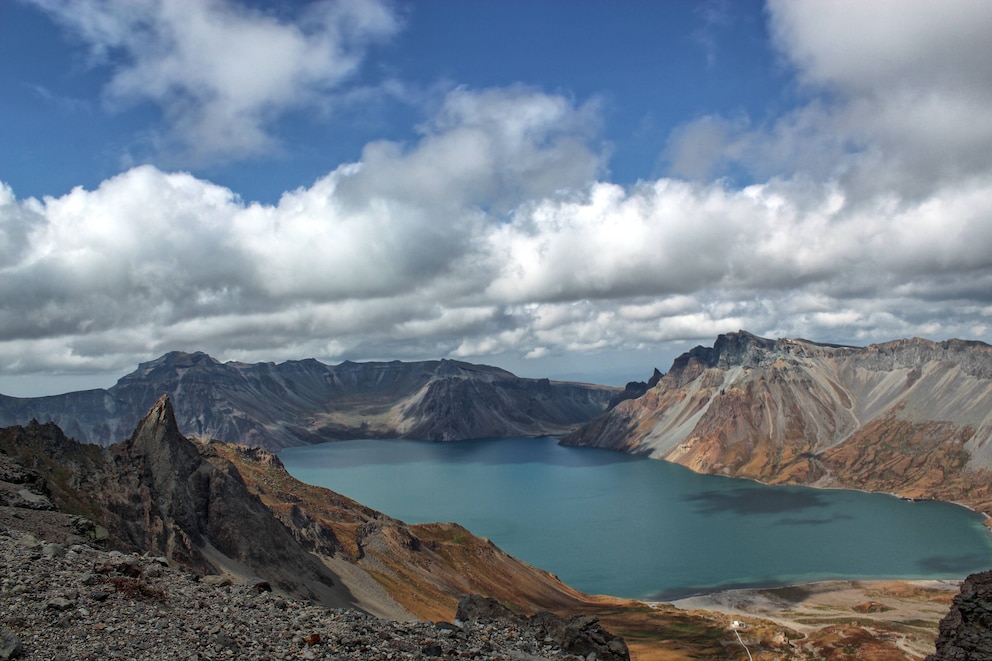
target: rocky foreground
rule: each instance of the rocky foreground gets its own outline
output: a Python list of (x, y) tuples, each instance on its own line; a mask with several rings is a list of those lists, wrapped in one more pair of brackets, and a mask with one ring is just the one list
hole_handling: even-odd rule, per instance
[[(593, 617), (577, 618), (567, 621), (547, 613), (520, 620), (490, 600), (474, 597), (463, 598), (455, 622), (398, 622), (380, 619), (353, 609), (332, 609), (279, 596), (262, 580), (235, 585), (224, 576), (200, 576), (170, 567), (166, 558), (99, 550), (79, 535), (71, 535), (62, 543), (46, 541), (33, 534), (0, 524), (0, 611), (3, 619), (0, 658), (51, 661), (62, 659), (327, 659), (346, 660), (427, 659), (432, 658), (548, 660), (629, 659), (625, 644), (600, 628)], [(66, 517), (66, 525), (79, 520)]]

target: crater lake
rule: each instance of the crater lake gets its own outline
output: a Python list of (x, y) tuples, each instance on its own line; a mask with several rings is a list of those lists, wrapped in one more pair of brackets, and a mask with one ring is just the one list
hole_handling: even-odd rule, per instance
[(570, 585), (588, 593), (662, 601), (730, 588), (783, 585), (832, 579), (957, 578), (992, 567), (992, 538), (980, 514), (943, 502), (911, 502), (887, 495), (840, 490), (769, 486), (746, 480), (697, 474), (681, 466), (602, 449), (564, 447), (551, 438), (506, 438), (439, 443), (403, 440), (353, 440), (290, 448), (278, 453), (288, 471), (300, 481), (330, 489), (408, 523), (455, 521), (524, 561), (551, 572)]

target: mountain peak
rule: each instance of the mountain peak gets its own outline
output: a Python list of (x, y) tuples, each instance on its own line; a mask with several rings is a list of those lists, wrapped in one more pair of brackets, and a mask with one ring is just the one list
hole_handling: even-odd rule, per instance
[(200, 457), (197, 449), (179, 430), (172, 404), (167, 395), (162, 395), (138, 425), (133, 433), (123, 446), (132, 454), (142, 456), (151, 465), (158, 468), (169, 466), (176, 471), (183, 467), (179, 474), (185, 476), (199, 463)]

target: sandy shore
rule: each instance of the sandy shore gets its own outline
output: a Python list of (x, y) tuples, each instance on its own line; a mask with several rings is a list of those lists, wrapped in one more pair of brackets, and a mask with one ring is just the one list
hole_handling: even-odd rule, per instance
[(672, 604), (685, 610), (707, 610), (723, 613), (731, 617), (748, 615), (782, 623), (802, 632), (822, 627), (824, 622), (841, 616), (867, 620), (902, 622), (913, 620), (939, 621), (947, 611), (953, 597), (959, 590), (960, 580), (913, 580), (909, 581), (828, 581), (775, 588), (737, 589), (676, 600)]
[(959, 592), (960, 580), (909, 580), (905, 581), (828, 581), (775, 588), (737, 589), (673, 601), (676, 607), (692, 611), (703, 610), (725, 614), (729, 620), (759, 618), (813, 637), (820, 635), (826, 628), (834, 626), (851, 626), (888, 632), (910, 659), (932, 653), (939, 622), (947, 612), (953, 598)]

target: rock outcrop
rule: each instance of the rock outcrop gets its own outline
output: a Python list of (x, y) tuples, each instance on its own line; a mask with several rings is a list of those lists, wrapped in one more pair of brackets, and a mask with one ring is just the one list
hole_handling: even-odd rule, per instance
[(935, 654), (927, 656), (926, 661), (992, 661), (992, 571), (970, 575), (962, 584), (960, 593), (954, 599), (950, 611), (940, 623)]
[(480, 437), (562, 435), (601, 413), (618, 389), (592, 385), (519, 378), (503, 369), (448, 360), (418, 362), (344, 363), (332, 367), (314, 360), (251, 364), (218, 361), (203, 353), (172, 352), (140, 366), (112, 387), (37, 398), (0, 397), (0, 425), (26, 424), (30, 419), (55, 422), (67, 434), (82, 441), (105, 446), (125, 439), (136, 421), (165, 393), (175, 402), (178, 423), (185, 432), (196, 436), (271, 449), (336, 439), (404, 437), (427, 440), (455, 440)]
[(758, 479), (769, 482), (849, 487), (890, 492), (913, 498), (935, 498), (964, 503), (987, 512), (992, 511), (992, 345), (956, 340), (933, 342), (916, 338), (863, 347), (822, 344), (799, 339), (765, 339), (742, 331), (719, 336), (713, 347), (697, 347), (677, 358), (669, 371), (641, 396), (617, 403), (612, 409), (567, 437), (565, 443), (613, 448), (676, 462), (697, 471)]

